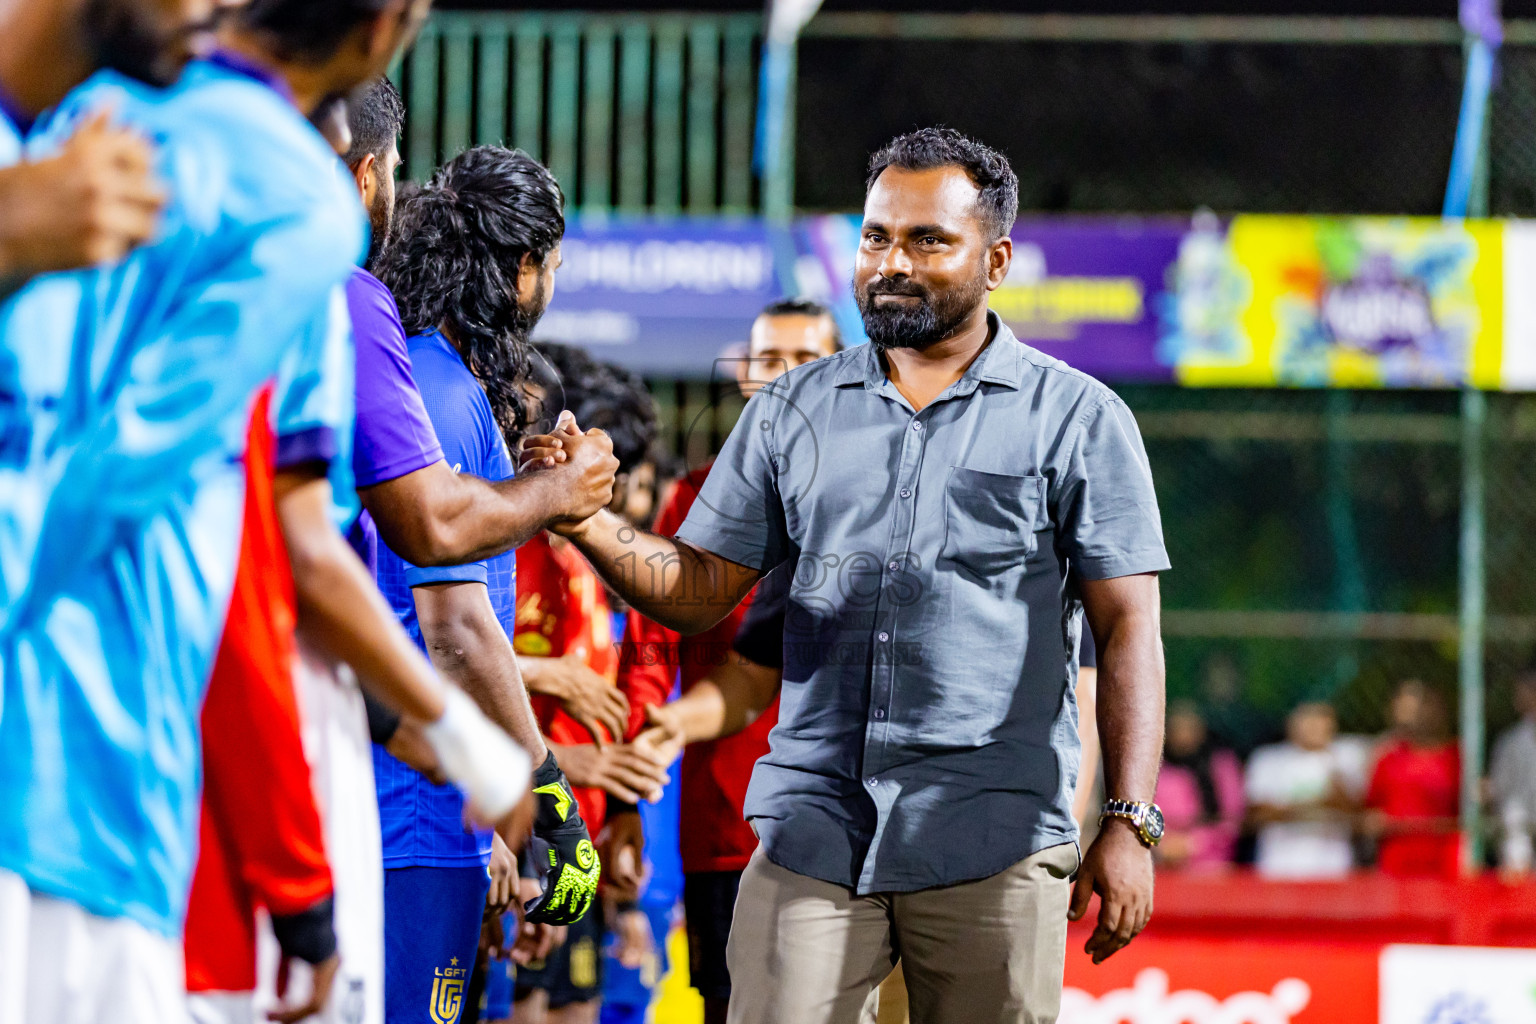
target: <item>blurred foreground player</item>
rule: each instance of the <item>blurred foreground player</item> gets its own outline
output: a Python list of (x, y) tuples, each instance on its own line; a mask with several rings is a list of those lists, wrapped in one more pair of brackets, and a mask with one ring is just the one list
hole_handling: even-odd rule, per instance
[(112, 126), (106, 113), (85, 121), (52, 156), (23, 160), (23, 142), (35, 119), (99, 69), (108, 68), (149, 84), (168, 85), (176, 79), (186, 61), (209, 45), (212, 16), (222, 5), (215, 0), (16, 0), (0, 6), (0, 299), (36, 274), (114, 261), (153, 234), (165, 197), (151, 169), (154, 153), (139, 132)]
[(278, 1011), (278, 1020), (303, 1019), (325, 1006), (338, 963), (334, 921), (334, 887), (301, 731), (299, 702), (293, 686), (296, 614), (293, 584), (274, 499), (275, 439), (268, 419), (272, 393), (265, 389), (255, 405), (246, 455), (247, 485), (240, 556), (225, 629), (202, 709), (204, 780), (198, 858), (189, 896), (184, 941), (189, 1010), (197, 1024), (254, 1021), (257, 974), (257, 909), (266, 909), (284, 955), (319, 967), (307, 1001)]
[[(504, 436), (519, 429), (524, 412), (519, 380), (527, 375), (528, 333), (545, 308), (559, 261), (559, 244), (564, 231), (563, 196), (549, 171), (525, 154), (496, 147), (475, 147), (445, 166), (397, 212), (395, 241), (385, 250), (379, 276), (399, 301), (404, 323), (417, 332), (408, 342), (411, 372), (443, 452), (456, 467), (491, 481), (507, 479), (513, 471)], [(386, 546), (379, 550), (379, 583), (403, 624), (445, 676), (458, 683), (528, 748), (540, 765), (534, 780), (539, 803), (533, 832), (548, 848), (546, 891), (525, 908), (530, 920), (566, 925), (580, 919), (591, 905), (601, 868), (569, 785), (539, 734), (509, 640), (515, 621), (516, 561), (511, 553), (458, 565), (417, 566)], [(490, 834), (466, 834), (458, 792), (435, 785), (410, 766), (375, 747), (375, 769), (385, 846), (386, 1018), (393, 1024), (451, 1024), (458, 1019), (476, 954), (489, 884)]]
[[(689, 826), (680, 833), (691, 983), (704, 999), (705, 1024), (724, 1024), (731, 988), (725, 953), (740, 877), (758, 843), (743, 815), (743, 806), (754, 763), (769, 751), (768, 735), (778, 719), (776, 671), (766, 701), (736, 727), (685, 739), (680, 724), (667, 736), (679, 746), (698, 740), (682, 752), (680, 798)], [(731, 660), (732, 642), (756, 595), (751, 595), (710, 630), (687, 638), (634, 612), (622, 646), (621, 680), (661, 696), (648, 707), (662, 705), (678, 677), (684, 695)], [(740, 387), (749, 396), (794, 368), (841, 351), (841, 338), (828, 308), (807, 300), (782, 300), (766, 307), (751, 326), (747, 356), (735, 366)], [(713, 463), (692, 471), (673, 490), (656, 520), (655, 532), (670, 536), (683, 524)], [(651, 722), (673, 724), (671, 716), (652, 717)]]
[[(171, 177), (174, 229), (118, 266), (36, 283), (7, 307), (2, 336), (8, 355), (28, 362), (29, 398), (70, 410), (70, 418), (44, 424), (49, 454), (25, 467), (42, 483), (36, 492), (0, 494), (7, 523), (40, 528), (29, 588), (6, 606), (3, 786), (16, 797), (0, 807), (0, 856), (6, 966), (18, 965), (25, 982), (5, 995), (30, 1021), (163, 1019), (177, 1012), (182, 979), (176, 943), (190, 871), (199, 743), (195, 717), (234, 572), (243, 480), (231, 456), (242, 452), (249, 399), (301, 334), (329, 322), (333, 294), (362, 245), (361, 225), (327, 150), (298, 110), (380, 71), (420, 21), (425, 6), (390, 3), (367, 13), (339, 3), (260, 4), (245, 24), (276, 32), (293, 19), (338, 19), (345, 29), (328, 36), (336, 59), (312, 65), (302, 91), (278, 86), (271, 74), (236, 56), (196, 64), (163, 96), (115, 78), (91, 83), (57, 115), (59, 132), (106, 104), (161, 141)], [(517, 799), (513, 789), (482, 806), (496, 818)], [(428, 701), (413, 709), (427, 720), (450, 718)], [(97, 379), (70, 376), (76, 365), (107, 368)], [(259, 167), (238, 156), (254, 146), (265, 154)], [(27, 962), (28, 947), (49, 950)]]
[[(1018, 183), (1004, 156), (949, 129), (928, 129), (897, 138), (872, 158), (853, 286), (871, 343), (789, 372), (749, 402), (676, 540), (636, 533), (603, 512), (566, 532), (616, 591), (643, 613), (686, 633), (704, 630), (726, 615), (764, 574), (792, 558), (827, 570), (794, 580), (787, 617), (781, 720), (754, 774), (745, 809), (762, 841), (742, 877), (730, 944), (732, 1022), (853, 1022), (901, 952), (914, 1022), (1051, 1020), (1059, 1013), (1068, 914), (1082, 916), (1094, 891), (1102, 897), (1098, 924), (1086, 947), (1097, 962), (1127, 945), (1151, 916), (1152, 847), (1161, 834), (1153, 796), (1161, 747), (1163, 682), (1156, 573), (1168, 568), (1150, 473), (1132, 416), (1107, 387), (1017, 342), (985, 302), (1010, 265)], [(1080, 861), (1071, 809), (1079, 752), (1072, 713), (1071, 670), (1084, 608), (1100, 645), (1099, 711), (1110, 821)], [(524, 444), (528, 471), (557, 460), (573, 429)]]

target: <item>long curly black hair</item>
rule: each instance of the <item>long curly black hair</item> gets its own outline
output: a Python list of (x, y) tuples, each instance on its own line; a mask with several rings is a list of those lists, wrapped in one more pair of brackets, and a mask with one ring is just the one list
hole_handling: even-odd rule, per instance
[(513, 443), (528, 421), (522, 382), (530, 372), (530, 334), (548, 300), (541, 292), (527, 309), (518, 307), (517, 272), (525, 255), (541, 267), (564, 236), (563, 193), (548, 169), (521, 150), (478, 145), (441, 167), (425, 185), (401, 196), (394, 219), (394, 238), (381, 256), (376, 274), (395, 295), (404, 327), (411, 335), (442, 328), (457, 345), (465, 364), (483, 386), (504, 435)]

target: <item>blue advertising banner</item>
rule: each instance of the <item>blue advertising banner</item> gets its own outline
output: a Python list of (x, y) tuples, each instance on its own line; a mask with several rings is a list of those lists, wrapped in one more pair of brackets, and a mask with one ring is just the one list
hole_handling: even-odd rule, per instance
[(535, 339), (584, 346), (597, 358), (615, 362), (642, 373), (661, 376), (705, 377), (721, 350), (744, 343), (757, 312), (781, 294), (775, 277), (773, 254), (766, 229), (760, 222), (694, 219), (662, 222), (572, 219), (562, 245), (563, 260), (549, 308), (535, 332)]

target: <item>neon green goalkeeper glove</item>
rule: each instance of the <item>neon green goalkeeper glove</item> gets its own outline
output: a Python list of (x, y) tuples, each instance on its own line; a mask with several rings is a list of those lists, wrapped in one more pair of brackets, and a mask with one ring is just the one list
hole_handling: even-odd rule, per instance
[(533, 776), (537, 807), (533, 831), (543, 861), (538, 864), (543, 879), (543, 894), (525, 905), (526, 920), (532, 923), (545, 923), (558, 926), (574, 924), (587, 914), (596, 895), (601, 871), (601, 864), (585, 823), (581, 816), (569, 783), (551, 752)]

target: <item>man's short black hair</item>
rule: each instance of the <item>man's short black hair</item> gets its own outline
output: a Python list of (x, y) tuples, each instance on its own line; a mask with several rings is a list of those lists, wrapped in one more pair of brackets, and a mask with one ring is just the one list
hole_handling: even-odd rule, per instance
[(841, 351), (844, 347), (840, 331), (831, 310), (825, 305), (812, 299), (795, 297), (787, 297), (772, 302), (763, 308), (759, 315), (769, 317), (785, 316), (826, 317), (831, 321), (833, 346), (834, 351)]
[(366, 156), (371, 154), (379, 161), (397, 141), (402, 129), (405, 115), (405, 106), (398, 91), (389, 79), (381, 77), (357, 90), (348, 100), (348, 118), (351, 135), (351, 146), (345, 158), (347, 165), (354, 168)]
[(333, 56), (346, 36), (358, 26), (376, 17), (390, 6), (392, 0), (251, 0), (235, 15), (243, 26), (266, 33), (272, 40), (279, 55), (289, 59), (310, 62), (323, 62)]
[(996, 241), (1011, 232), (1018, 213), (1018, 180), (1007, 158), (996, 150), (955, 130), (943, 127), (930, 127), (904, 134), (891, 141), (871, 157), (866, 184), (866, 194), (884, 170), (892, 166), (913, 171), (955, 166), (963, 168), (979, 191), (978, 204), (980, 216)]

